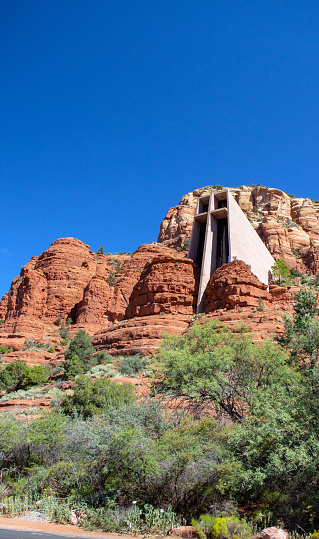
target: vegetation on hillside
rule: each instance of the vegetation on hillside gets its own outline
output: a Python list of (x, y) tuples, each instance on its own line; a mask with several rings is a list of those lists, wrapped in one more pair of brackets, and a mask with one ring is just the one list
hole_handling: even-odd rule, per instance
[[(140, 375), (149, 366), (141, 356), (114, 361), (106, 352), (96, 353), (87, 334), (79, 331), (67, 348), (61, 376), (73, 381), (73, 390), (63, 397), (55, 400), (52, 411), (32, 420), (21, 421), (12, 414), (0, 414), (0, 469), (2, 480), (0, 495), (0, 511), (19, 511), (26, 507), (41, 507), (57, 520), (67, 521), (72, 508), (84, 526), (98, 526), (109, 531), (166, 532), (177, 522), (193, 522), (196, 527), (204, 524), (206, 536), (216, 539), (250, 536), (252, 526), (284, 525), (293, 530), (311, 532), (319, 527), (319, 497), (317, 485), (319, 480), (319, 323), (316, 291), (304, 288), (295, 298), (294, 316), (285, 318), (285, 332), (279, 339), (256, 344), (244, 326), (231, 330), (202, 317), (187, 333), (179, 337), (167, 337), (152, 362), (153, 374), (153, 398), (137, 402), (132, 385), (117, 383), (115, 373)], [(3, 392), (43, 383), (48, 377), (48, 370), (27, 367), (22, 361), (3, 365), (0, 371), (0, 386)], [(50, 501), (44, 493), (51, 492)]]

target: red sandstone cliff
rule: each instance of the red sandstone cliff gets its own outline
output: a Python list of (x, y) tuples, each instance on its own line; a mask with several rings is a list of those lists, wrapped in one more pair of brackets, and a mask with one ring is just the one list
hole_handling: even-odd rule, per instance
[[(196, 264), (186, 258), (186, 253), (175, 248), (182, 246), (185, 239), (190, 239), (193, 217), (198, 197), (211, 188), (202, 188), (184, 196), (178, 206), (170, 210), (161, 225), (159, 242), (139, 247), (132, 255), (97, 255), (86, 245), (74, 238), (63, 238), (56, 241), (39, 257), (33, 257), (22, 269), (20, 275), (13, 280), (10, 290), (0, 302), (0, 319), (5, 320), (0, 326), (0, 344), (7, 344), (17, 350), (22, 350), (25, 337), (53, 342), (56, 337), (56, 321), (60, 316), (64, 323), (69, 316), (73, 321), (72, 332), (84, 327), (91, 335), (96, 348), (106, 348), (112, 353), (151, 353), (158, 345), (164, 333), (178, 334), (185, 330), (195, 316), (199, 273)], [(289, 266), (315, 273), (319, 272), (319, 205), (308, 199), (295, 199), (276, 189), (259, 188), (242, 187), (231, 191), (274, 257), (283, 257)], [(283, 331), (279, 311), (291, 311), (295, 287), (280, 288), (272, 286), (269, 293), (242, 261), (238, 261), (218, 269), (208, 284), (205, 310), (207, 317), (217, 317), (229, 324), (246, 321), (257, 335)]]

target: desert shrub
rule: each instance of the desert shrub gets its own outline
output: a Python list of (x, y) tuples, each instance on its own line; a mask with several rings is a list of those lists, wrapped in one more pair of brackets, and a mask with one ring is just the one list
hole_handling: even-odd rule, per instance
[(4, 390), (8, 392), (17, 390), (21, 385), (23, 379), (24, 373), (27, 368), (26, 362), (19, 360), (8, 364), (0, 371), (0, 389)]
[(104, 245), (102, 244), (100, 248), (96, 251), (96, 254), (100, 255), (104, 255), (105, 254)]
[(124, 405), (133, 404), (135, 400), (134, 391), (134, 387), (130, 384), (121, 384), (110, 381), (104, 378), (99, 378), (94, 380), (84, 375), (77, 377), (74, 384), (74, 392), (73, 396), (66, 396), (61, 403), (65, 413), (72, 414), (76, 411), (86, 418), (101, 413), (110, 406), (118, 408)]
[(304, 273), (301, 277), (301, 284), (314, 289), (318, 288), (319, 284), (319, 275), (305, 274)]
[(96, 365), (92, 367), (89, 371), (87, 371), (85, 375), (92, 378), (99, 378), (104, 377), (108, 378), (117, 376), (119, 375), (118, 371), (113, 368), (111, 364), (103, 364), (101, 365)]
[(26, 390), (34, 386), (41, 386), (48, 380), (50, 368), (43, 366), (28, 367), (25, 362), (20, 360), (6, 365), (0, 372), (0, 389), (5, 390), (7, 393), (21, 389)]
[(56, 323), (54, 324), (60, 327), (62, 323), (62, 317), (60, 316), (58, 316), (54, 323)]
[(295, 258), (299, 258), (299, 250), (295, 248), (292, 248), (291, 250)]
[(114, 287), (117, 281), (115, 275), (115, 271), (110, 270), (109, 274), (106, 280), (109, 285)]
[(216, 518), (208, 514), (200, 515), (199, 521), (192, 519), (192, 524), (196, 529), (201, 539), (229, 539), (250, 538), (252, 531), (246, 521), (233, 516)]
[(143, 357), (139, 354), (134, 354), (136, 355), (123, 358), (119, 364), (119, 369), (122, 374), (128, 375), (132, 375), (137, 374), (145, 370), (145, 369), (149, 364), (149, 360)]
[(4, 354), (12, 351), (14, 349), (4, 346), (0, 346), (0, 354)]
[(109, 407), (104, 412), (104, 418), (108, 425), (114, 430), (137, 427), (150, 436), (156, 438), (161, 436), (169, 429), (173, 427), (177, 427), (185, 417), (184, 413), (170, 412), (164, 408), (159, 401), (155, 401), (151, 399), (147, 399), (140, 402), (126, 405), (119, 407)]
[(253, 344), (251, 336), (245, 327), (240, 327), (235, 334), (227, 327), (223, 327), (217, 322), (209, 322), (205, 324), (195, 323), (188, 333), (177, 337), (167, 337), (163, 342), (157, 356), (156, 380), (154, 384), (154, 390), (172, 398), (178, 398), (177, 403), (198, 417), (206, 410), (214, 409), (219, 416), (227, 416), (234, 422), (241, 421), (248, 410), (254, 407), (257, 401), (267, 391), (272, 391), (280, 382), (284, 375), (287, 383), (291, 383), (293, 377), (288, 365), (288, 355), (271, 341), (265, 341), (258, 347)]
[(65, 327), (64, 324), (61, 324), (61, 325), (58, 332), (62, 339), (62, 343), (65, 344), (67, 344), (71, 339), (71, 335), (70, 335), (68, 327)]
[(101, 350), (96, 353), (96, 360), (97, 364), (113, 363), (114, 359), (114, 357), (105, 350)]
[(24, 389), (28, 389), (34, 386), (40, 386), (44, 384), (48, 380), (49, 374), (50, 369), (46, 366), (40, 365), (41, 366), (37, 366), (31, 367), (26, 367), (23, 373), (22, 379), (20, 384)]
[[(48, 347), (45, 343), (39, 343), (32, 339), (26, 339), (24, 345), (23, 350), (33, 350), (35, 351), (40, 349), (44, 349)], [(50, 344), (49, 345), (50, 347)]]
[(181, 247), (177, 247), (177, 250), (183, 252), (187, 252), (189, 248), (190, 242), (190, 241), (191, 240), (188, 239), (184, 240), (182, 245)]
[(70, 343), (68, 348), (65, 353), (65, 360), (64, 365), (65, 375), (67, 379), (73, 379), (77, 375), (87, 371), (98, 362), (94, 356), (95, 350), (91, 342), (90, 337), (84, 330), (79, 330), (76, 334), (74, 338)]

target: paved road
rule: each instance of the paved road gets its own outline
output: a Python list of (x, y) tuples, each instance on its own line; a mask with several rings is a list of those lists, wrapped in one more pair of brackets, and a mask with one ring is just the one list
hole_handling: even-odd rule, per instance
[(4, 529), (0, 529), (0, 539), (59, 539), (57, 538), (64, 539), (76, 539), (76, 537), (80, 537), (83, 539), (92, 539), (92, 536), (75, 535), (61, 534), (55, 534), (37, 531), (14, 530)]

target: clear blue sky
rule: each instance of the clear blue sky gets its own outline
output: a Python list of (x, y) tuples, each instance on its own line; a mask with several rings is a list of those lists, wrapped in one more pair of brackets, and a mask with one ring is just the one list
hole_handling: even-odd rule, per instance
[(257, 183), (280, 188), (297, 196), (319, 197), (319, 1), (269, 0), (160, 0), (156, 1), (126, 0), (2, 0), (0, 13), (1, 75), (0, 93), (1, 123), (0, 157), (1, 165), (0, 198), (0, 297), (9, 289), (11, 281), (32, 255), (39, 255), (58, 237), (73, 236), (87, 243), (95, 250), (104, 244), (106, 251), (135, 250), (140, 244), (156, 240), (160, 223), (168, 208), (177, 204), (183, 194), (203, 185), (219, 183), (228, 186)]

